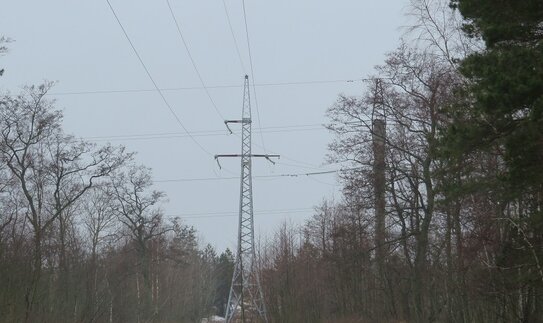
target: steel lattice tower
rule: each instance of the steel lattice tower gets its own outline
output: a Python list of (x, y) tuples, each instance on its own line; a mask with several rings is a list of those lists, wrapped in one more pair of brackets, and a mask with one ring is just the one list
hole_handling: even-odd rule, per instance
[(241, 170), (240, 193), (239, 211), (238, 246), (235, 264), (226, 312), (226, 323), (241, 322), (268, 322), (256, 260), (254, 232), (253, 206), (251, 164), (253, 157), (261, 157), (269, 160), (273, 157), (279, 157), (279, 155), (256, 155), (251, 152), (251, 111), (249, 81), (247, 74), (245, 77), (242, 116), (242, 120), (226, 120), (225, 124), (231, 133), (228, 123), (241, 123), (242, 128), (241, 149), (241, 154), (216, 155), (217, 162), (220, 157), (241, 157)]

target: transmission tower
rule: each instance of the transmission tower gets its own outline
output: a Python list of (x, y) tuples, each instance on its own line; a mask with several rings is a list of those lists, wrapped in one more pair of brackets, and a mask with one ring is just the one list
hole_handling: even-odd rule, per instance
[(242, 120), (226, 120), (225, 125), (232, 134), (229, 124), (234, 123), (240, 123), (242, 128), (241, 149), (241, 154), (228, 154), (216, 155), (215, 158), (219, 164), (219, 158), (226, 157), (241, 157), (241, 171), (239, 213), (238, 244), (234, 270), (226, 312), (226, 323), (243, 322), (268, 322), (259, 275), (256, 264), (254, 233), (252, 184), (251, 166), (253, 157), (264, 158), (273, 163), (272, 158), (279, 158), (279, 155), (257, 154), (251, 154), (251, 109), (249, 87), (249, 77), (245, 75)]

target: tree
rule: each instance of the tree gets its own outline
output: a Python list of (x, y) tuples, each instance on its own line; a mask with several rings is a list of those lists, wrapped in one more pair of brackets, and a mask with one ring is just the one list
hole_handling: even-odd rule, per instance
[(501, 234), (497, 240), (496, 259), (492, 264), (501, 270), (494, 273), (504, 281), (502, 292), (512, 305), (504, 306), (504, 314), (512, 318), (528, 321), (541, 316), (542, 311), (539, 305), (542, 301), (543, 277), (541, 265), (543, 238), (541, 234), (543, 227), (543, 174), (542, 170), (543, 160), (543, 3), (537, 0), (515, 1), (497, 1), (452, 0), (452, 7), (458, 9), (465, 19), (464, 30), (469, 37), (480, 37), (487, 47), (483, 50), (472, 54), (461, 62), (460, 71), (468, 80), (465, 87), (457, 94), (463, 99), (461, 103), (453, 106), (450, 113), (452, 122), (446, 137), (445, 146), (446, 152), (460, 160), (483, 154), (493, 155), (498, 171), (472, 177), (467, 184), (493, 192), (496, 208), (492, 219), (498, 223)]
[(1, 116), (0, 158), (9, 171), (9, 175), (17, 184), (17, 190), (24, 202), (24, 215), (31, 227), (33, 236), (33, 275), (25, 292), (26, 306), (26, 320), (30, 319), (33, 307), (38, 297), (44, 259), (43, 246), (47, 234), (57, 221), (60, 229), (60, 254), (59, 259), (62, 269), (67, 270), (65, 242), (67, 219), (70, 210), (75, 204), (95, 183), (99, 179), (107, 176), (125, 162), (126, 156), (123, 149), (109, 146), (98, 148), (91, 144), (75, 142), (72, 137), (64, 135), (60, 126), (62, 114), (54, 108), (53, 102), (46, 100), (45, 96), (52, 84), (48, 83), (37, 87), (26, 87), (24, 93), (14, 98), (5, 95), (0, 106)]
[(508, 166), (504, 182), (517, 191), (521, 186), (528, 185), (533, 189), (539, 189), (543, 181), (540, 166), (543, 162), (543, 102), (543, 28), (540, 24), (543, 20), (543, 6), (540, 1), (502, 1), (503, 8), (490, 1), (481, 1), (477, 6), (471, 1), (455, 1), (456, 5), (470, 22), (465, 27), (470, 35), (481, 35), (487, 46), (486, 51), (473, 54), (462, 62), (461, 71), (471, 82), (464, 95), (469, 96), (469, 109), (461, 111), (469, 113), (467, 117), (458, 117), (455, 124), (451, 127), (452, 136), (460, 137), (455, 141), (469, 143), (464, 151), (474, 150), (496, 144), (504, 147), (503, 156)]
[(543, 4), (539, 1), (500, 1), (498, 6), (494, 1), (453, 0), (453, 7), (458, 8), (467, 21), (463, 29), (472, 37), (482, 37), (487, 47), (484, 52), (474, 53), (462, 62), (461, 72), (472, 82), (465, 93), (470, 95), (469, 117), (456, 122), (451, 129), (454, 135), (471, 144), (467, 148), (471, 150), (495, 143), (504, 147), (503, 155), (508, 166), (508, 173), (505, 179), (514, 189), (526, 184), (537, 189), (543, 182), (540, 166), (543, 162), (543, 25)]
[[(360, 207), (369, 206), (374, 209), (372, 182), (374, 177), (373, 170), (372, 137), (383, 135), (375, 132), (374, 122), (379, 119), (386, 123), (387, 131), (385, 140), (386, 160), (386, 202), (388, 234), (392, 250), (395, 243), (400, 243), (405, 262), (410, 269), (412, 284), (409, 288), (410, 302), (402, 307), (410, 309), (406, 314), (418, 321), (430, 321), (440, 305), (429, 299), (430, 288), (426, 277), (429, 267), (433, 233), (443, 214), (438, 205), (442, 197), (439, 190), (442, 180), (442, 167), (437, 152), (440, 129), (447, 123), (443, 110), (454, 100), (453, 90), (460, 80), (454, 68), (431, 53), (403, 45), (389, 55), (386, 63), (378, 68), (378, 76), (369, 86), (365, 97), (361, 99), (341, 97), (328, 112), (331, 122), (329, 128), (337, 134), (337, 138), (330, 147), (334, 161), (352, 161), (353, 169), (345, 172), (344, 176), (352, 196), (351, 201), (366, 201)], [(386, 292), (391, 288), (385, 277), (381, 285)], [(386, 304), (392, 304), (393, 292), (388, 292)], [(379, 258), (391, 253), (385, 248)], [(396, 307), (392, 306), (389, 310), (393, 316)], [(377, 251), (384, 247), (375, 245)], [(384, 259), (377, 260), (386, 263)]]
[(229, 293), (234, 269), (234, 256), (232, 252), (227, 248), (223, 253), (221, 253), (217, 260), (217, 265), (215, 273), (216, 279), (216, 283), (215, 298), (214, 305), (217, 310), (217, 315), (224, 317), (228, 300)]
[(471, 37), (462, 32), (463, 19), (457, 10), (451, 10), (449, 0), (409, 0), (408, 13), (411, 23), (403, 37), (403, 42), (414, 44), (413, 47), (424, 49), (424, 51), (433, 55), (443, 64), (447, 64), (456, 69), (460, 61), (472, 53), (482, 49), (483, 47), (479, 39)]
[(106, 182), (101, 185), (93, 188), (81, 204), (81, 208), (83, 217), (83, 224), (90, 250), (90, 257), (88, 266), (87, 283), (87, 293), (86, 316), (91, 318), (91, 321), (95, 320), (101, 315), (104, 310), (100, 310), (99, 303), (105, 303), (105, 299), (109, 299), (110, 311), (112, 304), (112, 293), (111, 289), (107, 283), (107, 270), (100, 261), (107, 246), (112, 246), (119, 237), (118, 231), (119, 227), (114, 208), (114, 191), (110, 184)]
[(134, 164), (132, 156), (121, 147), (97, 146), (65, 134), (62, 128), (62, 115), (55, 107), (54, 101), (47, 100), (47, 91), (53, 85), (49, 83), (35, 87), (28, 87), (18, 96), (7, 94), (0, 97), (0, 287), (0, 321), (26, 322), (41, 321), (53, 322), (176, 321), (197, 321), (215, 311), (213, 305), (218, 257), (210, 246), (200, 249), (194, 228), (182, 224), (176, 219), (172, 225), (164, 222), (160, 204), (164, 199), (164, 193), (153, 190), (150, 169)]
[(137, 305), (137, 321), (147, 320), (151, 317), (153, 301), (152, 256), (151, 242), (172, 229), (163, 225), (162, 212), (155, 206), (162, 201), (165, 196), (163, 192), (151, 190), (152, 182), (150, 169), (142, 166), (129, 165), (128, 169), (116, 173), (112, 178), (111, 184), (115, 198), (114, 211), (117, 215), (118, 220), (124, 225), (132, 246), (137, 256), (136, 271)]

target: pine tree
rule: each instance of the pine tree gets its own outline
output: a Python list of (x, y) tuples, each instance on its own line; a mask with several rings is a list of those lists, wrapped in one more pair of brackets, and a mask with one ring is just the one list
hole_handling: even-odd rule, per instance
[(459, 101), (451, 110), (452, 124), (446, 137), (448, 152), (462, 160), (467, 160), (467, 156), (478, 158), (481, 165), (485, 165), (484, 159), (493, 160), (492, 170), (486, 167), (477, 173), (473, 171), (465, 176), (475, 189), (471, 194), (484, 190), (493, 201), (494, 208), (492, 222), (496, 231), (493, 238), (496, 242), (493, 277), (494, 283), (488, 289), (499, 287), (502, 298), (512, 301), (514, 305), (504, 307), (504, 315), (513, 315), (526, 322), (533, 322), (542, 315), (543, 293), (543, 273), (540, 261), (543, 257), (543, 52), (543, 0), (452, 0), (451, 7), (458, 9), (465, 19), (464, 30), (469, 36), (482, 38), (486, 46), (484, 50), (470, 55), (460, 63), (460, 70), (466, 79), (465, 85), (459, 92)]
[(540, 192), (543, 184), (543, 20), (543, 0), (525, 0), (521, 1), (509, 0), (453, 0), (452, 6), (459, 9), (466, 20), (465, 30), (471, 37), (481, 37), (485, 42), (487, 50), (471, 55), (461, 63), (461, 72), (470, 82), (465, 94), (469, 99), (470, 109), (461, 111), (469, 116), (457, 116), (457, 121), (452, 128), (452, 135), (457, 137), (456, 143), (463, 145), (463, 152), (496, 144), (503, 147), (507, 171), (503, 179), (515, 190), (535, 189)]

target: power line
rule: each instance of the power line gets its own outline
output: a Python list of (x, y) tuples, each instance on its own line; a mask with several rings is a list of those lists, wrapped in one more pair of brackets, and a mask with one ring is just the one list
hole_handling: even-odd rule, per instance
[[(184, 133), (180, 133), (175, 135), (169, 135), (147, 136), (136, 136), (132, 137), (128, 136), (108, 137), (98, 138), (81, 138), (83, 139), (95, 142), (112, 141), (134, 141), (151, 140), (164, 139), (181, 138), (185, 138), (190, 137)], [(296, 129), (286, 130), (278, 131), (280, 130), (272, 131), (262, 131), (262, 133), (281, 133), (304, 132), (311, 131), (324, 130), (324, 128), (306, 128), (304, 129)], [(197, 133), (193, 132), (192, 135), (194, 137), (207, 137), (226, 136), (229, 134), (217, 133)]]
[(128, 35), (128, 34), (121, 22), (109, 0), (106, 0), (107, 3), (118, 24), (123, 32), (133, 51), (136, 56), (144, 69), (148, 77), (151, 81), (155, 89), (158, 93), (169, 110), (174, 117), (177, 122), (196, 145), (203, 151), (210, 156), (212, 154), (204, 148), (192, 135), (185, 126), (173, 109), (165, 97), (163, 93), (156, 83), (149, 70), (143, 61), (136, 48)]
[[(319, 167), (315, 165), (304, 162), (299, 161), (286, 155), (283, 152), (281, 155), (283, 159), (289, 160), (293, 162), (295, 162), (299, 164), (304, 164), (307, 166), (291, 165), (287, 164), (280, 161), (276, 161), (275, 163), (280, 164), (297, 167), (299, 168), (314, 169), (322, 169), (322, 167)], [(321, 128), (308, 129), (290, 130), (292, 131), (285, 130), (287, 131), (276, 131), (281, 133), (288, 132), (295, 132), (313, 130), (323, 130), (326, 128), (319, 127)], [(259, 143), (254, 142), (252, 143), (262, 148), (266, 151), (266, 148), (262, 145), (257, 144)], [(235, 136), (240, 137), (238, 133), (233, 133)], [(275, 131), (268, 131), (270, 132), (265, 132), (267, 133), (271, 133)], [(279, 153), (276, 153), (272, 152), (272, 153), (277, 154)], [(260, 128), (263, 129), (265, 128)]]
[[(177, 132), (169, 132), (165, 133), (132, 134), (125, 135), (103, 136), (84, 137), (80, 139), (93, 142), (116, 141), (132, 141), (153, 140), (179, 138), (184, 138), (188, 137), (185, 133)], [(288, 133), (299, 132), (318, 131), (327, 130), (320, 124), (309, 124), (307, 125), (277, 126), (275, 127), (263, 127), (261, 132), (268, 133)], [(276, 161), (277, 164), (292, 167), (310, 169), (323, 169), (323, 167), (298, 160), (282, 154), (283, 159), (291, 161), (298, 164), (298, 165), (288, 163), (281, 161)], [(213, 130), (209, 131), (193, 131), (192, 134), (195, 137), (202, 137), (225, 136), (231, 135), (222, 130)], [(239, 132), (234, 131), (232, 134), (239, 135)]]
[[(280, 82), (276, 82), (253, 84), (253, 86), (260, 87), (296, 86), (301, 85), (331, 84), (334, 83), (352, 83), (370, 80), (368, 79), (343, 79), (341, 80), (320, 80), (302, 81)], [(155, 88), (151, 89), (129, 89), (107, 90), (97, 90), (69, 91), (48, 93), (47, 95), (54, 96), (81, 95), (104, 94), (140, 93), (149, 92), (156, 92)], [(160, 88), (161, 92), (175, 91), (204, 90), (204, 87), (200, 86), (193, 86), (189, 87), (182, 87)], [(238, 89), (242, 87), (242, 85), (236, 84), (225, 84), (223, 85), (206, 86), (205, 89), (225, 89), (234, 88)]]
[[(182, 138), (189, 137), (183, 132), (169, 132), (167, 133), (132, 134), (108, 136), (102, 136), (84, 137), (80, 139), (96, 142), (103, 141), (122, 141), (127, 140), (131, 141), (138, 140), (152, 140), (159, 139)], [(309, 127), (305, 126), (297, 127), (290, 127), (272, 127), (262, 128), (262, 132), (267, 133), (282, 133), (303, 132), (308, 131), (327, 130), (323, 127)], [(211, 130), (209, 131), (194, 131), (190, 134), (194, 137), (227, 136), (230, 135), (223, 130)], [(239, 134), (238, 132), (234, 132), (234, 134)]]
[(221, 118), (222, 120), (226, 120), (222, 114), (218, 108), (210, 94), (208, 89), (205, 84), (200, 72), (199, 71), (191, 53), (185, 37), (184, 37), (177, 19), (174, 13), (169, 0), (166, 0), (169, 10), (173, 19), (175, 23), (178, 34), (187, 52), (189, 58), (200, 81), (202, 86), (206, 93), (215, 110)]
[[(288, 208), (286, 209), (277, 209), (257, 210), (253, 211), (254, 214), (265, 213), (287, 212), (296, 212), (303, 211), (314, 210), (314, 208)], [(192, 212), (186, 213), (187, 216), (188, 215), (198, 216), (201, 215), (215, 215), (234, 214), (238, 214), (239, 211), (209, 211), (207, 212)], [(185, 215), (185, 214), (185, 213), (182, 214)]]
[[(315, 165), (300, 161), (295, 159), (288, 156), (283, 153), (282, 155), (283, 159), (289, 160), (293, 162), (298, 163), (303, 165), (304, 164), (309, 167), (310, 168), (316, 169), (320, 169), (322, 168)], [(253, 143), (256, 145), (261, 147), (265, 150), (267, 149), (263, 146), (261, 146), (256, 143)], [(308, 167), (300, 166), (298, 167), (303, 168), (308, 168)], [(280, 165), (283, 162), (279, 162)], [(323, 129), (325, 129), (324, 127)]]
[[(355, 168), (350, 168), (334, 170), (316, 172), (302, 173), (280, 174), (272, 175), (267, 175), (253, 176), (253, 178), (259, 178), (263, 179), (268, 178), (292, 178), (303, 177), (316, 176), (328, 174), (337, 173), (344, 171), (357, 170), (363, 167), (353, 167)], [(233, 176), (231, 177), (226, 177), (214, 178), (210, 177), (204, 178), (189, 178), (173, 179), (157, 180), (153, 181), (159, 183), (182, 182), (207, 181), (235, 180), (239, 180), (239, 176)]]
[(231, 34), (237, 53), (243, 73), (246, 74), (245, 72), (245, 68), (239, 47), (234, 33), (227, 7), (225, 0), (222, 0), (227, 20)]
[[(249, 33), (247, 19), (245, 0), (242, 0), (243, 11), (245, 27), (247, 44), (250, 64), (251, 74), (251, 79), (253, 86), (253, 90), (257, 114), (258, 126), (260, 131), (262, 125), (261, 123), (258, 100), (256, 91), (255, 80), (255, 76), (254, 72), (252, 55), (251, 50)], [(266, 152), (265, 144), (264, 139), (262, 132), (260, 132), (261, 141), (265, 152)]]
[[(316, 170), (320, 170), (324, 169), (323, 167), (319, 167), (315, 165), (310, 164), (305, 162), (298, 161), (290, 158), (283, 158), (292, 161), (299, 164), (293, 164), (287, 163), (280, 161), (276, 161), (276, 164), (282, 165), (290, 167), (300, 168), (307, 169)], [(302, 166), (305, 165), (307, 166)]]
[[(239, 215), (239, 212), (231, 211), (232, 212), (225, 211), (220, 212), (213, 212), (191, 213), (185, 213), (177, 215), (165, 215), (166, 217), (171, 218), (206, 218), (229, 217), (235, 217)], [(272, 215), (285, 214), (306, 213), (314, 210), (314, 208), (298, 208), (294, 209), (282, 209), (268, 210), (254, 211), (254, 215)]]

